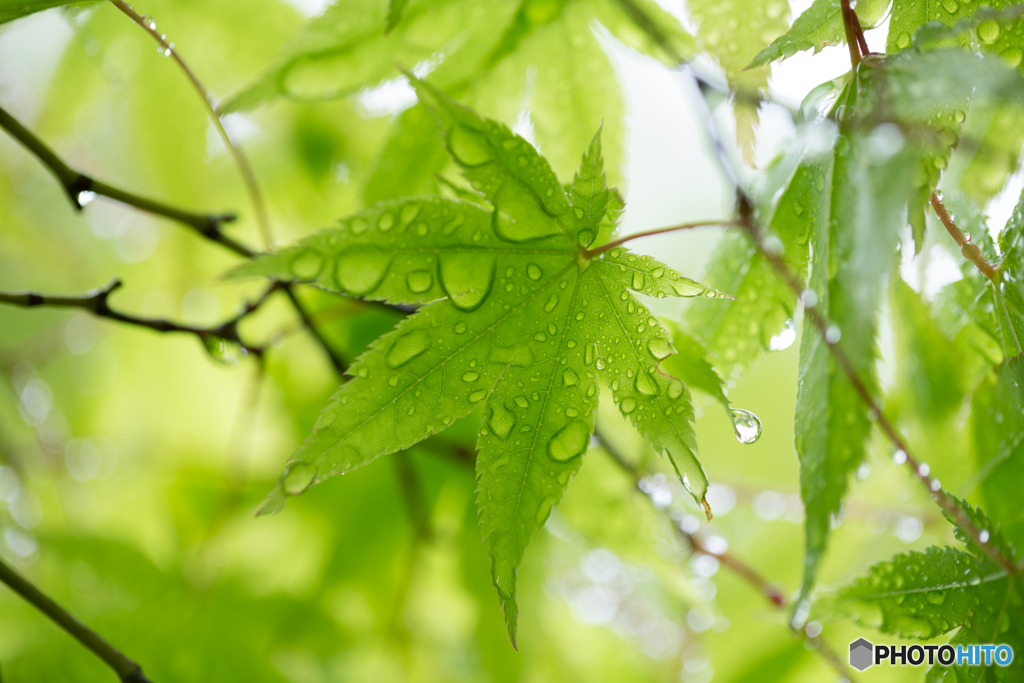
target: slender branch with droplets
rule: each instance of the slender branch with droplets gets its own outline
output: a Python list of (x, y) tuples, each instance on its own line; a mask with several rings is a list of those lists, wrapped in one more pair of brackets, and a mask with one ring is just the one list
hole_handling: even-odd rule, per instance
[[(928, 476), (929, 470), (913, 456), (905, 440), (875, 401), (837, 340), (830, 340), (827, 321), (812, 307), (804, 307), (808, 318), (825, 340), (829, 351), (851, 383), (860, 399), (877, 418), (879, 426), (899, 451), (905, 454), (905, 464), (912, 469), (914, 476), (923, 484), (940, 507), (945, 510), (985, 553), (989, 558), (1012, 574), (1019, 573), (1019, 568), (1012, 561), (984, 540), (980, 531), (945, 491), (937, 487), (939, 481)], [(799, 298), (803, 292), (802, 285), (774, 249), (765, 246), (760, 229), (753, 218), (753, 202), (739, 183), (734, 182), (737, 199), (738, 223), (750, 233), (756, 247), (782, 279)], [(724, 173), (731, 178), (737, 177), (724, 143), (714, 123), (704, 91), (715, 86), (698, 78), (697, 80), (702, 96), (697, 103), (701, 108), (707, 135), (718, 152), (716, 157)], [(685, 59), (675, 51), (661, 32), (648, 29), (653, 23), (648, 17), (645, 21), (636, 20), (637, 25), (648, 33), (679, 65), (681, 69), (686, 67)], [(619, 0), (619, 4), (631, 7), (633, 12), (645, 17), (642, 11), (630, 0)], [(851, 25), (844, 15), (844, 22), (850, 29)]]
[(143, 673), (140, 665), (127, 657), (77, 619), (12, 568), (0, 559), (0, 581), (36, 608), (106, 663), (117, 675), (123, 683), (151, 683)]
[(29, 291), (17, 292), (0, 292), (0, 303), (28, 308), (41, 307), (52, 307), (75, 308), (85, 310), (96, 316), (164, 333), (183, 333), (195, 336), (205, 345), (217, 340), (233, 343), (247, 353), (259, 357), (264, 353), (263, 347), (251, 345), (243, 341), (239, 335), (238, 324), (246, 317), (259, 309), (280, 284), (274, 283), (257, 299), (247, 304), (238, 315), (214, 327), (199, 327), (182, 324), (163, 319), (148, 318), (124, 313), (111, 308), (108, 301), (111, 294), (122, 286), (121, 281), (116, 278), (106, 285), (81, 295), (52, 295)]
[[(685, 530), (669, 516), (665, 515), (677, 536), (689, 547), (692, 552), (712, 557), (735, 573), (763, 596), (775, 609), (786, 610), (788, 602), (779, 589), (761, 575), (757, 570), (727, 551), (718, 552), (711, 550), (700, 536)], [(653, 502), (640, 483), (647, 474), (631, 462), (616, 448), (609, 441), (598, 427), (595, 431), (595, 436), (601, 448), (631, 477), (634, 487), (648, 500)], [(848, 681), (853, 681), (848, 668), (819, 634), (811, 635), (805, 627), (793, 630), (810, 644)]]
[(734, 221), (728, 220), (709, 220), (687, 223), (668, 227), (649, 230), (631, 234), (593, 249), (584, 251), (584, 256), (588, 258), (592, 258), (630, 241), (650, 236), (703, 227), (719, 226), (726, 227), (738, 224)]
[(964, 258), (972, 262), (983, 275), (998, 286), (1000, 281), (1000, 275), (997, 267), (994, 267), (986, 261), (977, 245), (973, 244), (970, 240), (958, 227), (937, 194), (933, 192), (930, 198), (930, 203), (940, 221), (959, 247)]
[(157, 41), (161, 54), (172, 58), (182, 70), (203, 101), (209, 117), (225, 146), (232, 155), (239, 169), (254, 209), (256, 217), (266, 248), (270, 249), (273, 245), (272, 233), (266, 207), (253, 169), (242, 149), (230, 138), (216, 109), (209, 91), (194, 72), (175, 49), (174, 44), (167, 41), (166, 36), (157, 31), (155, 21), (138, 14), (132, 7), (122, 0), (111, 0), (112, 4), (141, 27)]
[[(824, 339), (831, 354), (850, 382), (858, 396), (876, 418), (879, 426), (900, 453), (901, 457), (917, 479), (923, 484), (940, 507), (955, 520), (957, 525), (972, 538), (991, 560), (1013, 575), (1020, 571), (1010, 558), (1005, 557), (998, 549), (987, 543), (981, 531), (974, 525), (960, 506), (941, 488), (938, 480), (929, 476), (930, 469), (913, 455), (906, 441), (871, 394), (842, 347), (834, 337), (828, 334), (829, 323), (813, 306), (805, 305), (805, 315)], [(797, 278), (774, 250), (765, 247), (760, 230), (749, 218), (745, 226), (750, 233), (758, 250), (772, 266), (778, 275), (797, 296), (801, 296), (803, 289)]]

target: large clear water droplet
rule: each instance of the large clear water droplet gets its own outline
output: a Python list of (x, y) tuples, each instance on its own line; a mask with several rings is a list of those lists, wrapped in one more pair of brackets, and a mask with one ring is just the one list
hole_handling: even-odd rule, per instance
[(760, 438), (762, 431), (762, 424), (758, 417), (751, 411), (740, 409), (734, 409), (732, 412), (732, 418), (734, 425), (735, 434), (738, 441), (743, 444), (752, 444)]
[(385, 360), (388, 366), (395, 368), (400, 367), (427, 350), (431, 342), (429, 334), (423, 329), (413, 331), (397, 339), (387, 353)]
[(282, 477), (281, 484), (284, 493), (291, 496), (296, 496), (306, 491), (315, 483), (317, 472), (315, 467), (309, 463), (301, 462), (293, 462), (287, 466), (286, 470)]
[(572, 420), (563, 427), (553, 436), (548, 445), (548, 455), (557, 462), (565, 462), (582, 455), (589, 445), (590, 429), (582, 420)]
[(472, 311), (481, 305), (490, 292), (494, 280), (496, 261), (495, 257), (469, 253), (443, 254), (439, 260), (439, 273), (441, 285), (455, 307), (464, 311)]
[(463, 165), (472, 167), (482, 165), (490, 160), (491, 154), (478, 133), (459, 127), (454, 127), (450, 133), (448, 143), (453, 156)]
[(296, 255), (291, 262), (290, 267), (293, 274), (298, 280), (311, 280), (317, 277), (322, 270), (324, 261), (322, 256), (318, 252), (312, 251), (303, 251)]
[(352, 295), (359, 296), (366, 295), (376, 288), (383, 280), (387, 273), (391, 262), (391, 255), (383, 252), (350, 252), (342, 255), (339, 259), (336, 266), (336, 281), (339, 287)]
[(640, 393), (650, 396), (656, 395), (658, 392), (658, 385), (652, 376), (648, 373), (641, 371), (637, 376), (635, 386)]
[(97, 194), (92, 191), (83, 191), (79, 192), (76, 199), (79, 206), (83, 208), (95, 201)]
[(430, 289), (433, 283), (433, 276), (428, 270), (417, 270), (407, 274), (407, 284), (411, 292), (416, 293), (423, 293)]
[(506, 440), (516, 422), (515, 414), (499, 403), (496, 402), (492, 409), (488, 424), (495, 435), (502, 440)]

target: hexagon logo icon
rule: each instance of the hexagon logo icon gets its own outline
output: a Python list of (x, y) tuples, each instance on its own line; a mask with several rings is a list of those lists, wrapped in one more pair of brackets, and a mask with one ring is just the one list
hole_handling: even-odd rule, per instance
[(864, 638), (860, 638), (850, 644), (849, 662), (851, 666), (859, 671), (863, 671), (873, 665), (873, 645)]

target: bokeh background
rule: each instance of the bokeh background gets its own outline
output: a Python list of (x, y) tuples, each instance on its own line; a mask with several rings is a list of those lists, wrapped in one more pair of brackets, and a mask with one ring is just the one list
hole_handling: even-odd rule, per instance
[[(603, 451), (592, 448), (565, 499), (527, 553), (520, 577), (519, 652), (508, 642), (476, 522), (472, 468), (446, 452), (472, 447), (476, 415), (421, 447), (319, 485), (274, 516), (255, 518), (253, 512), (339, 382), (332, 367), (280, 296), (242, 326), (245, 338), (270, 347), (264, 373), (251, 358), (215, 357), (189, 336), (162, 335), (65, 310), (0, 308), (0, 554), (141, 665), (154, 681), (685, 681), (824, 681), (838, 675), (786, 628), (786, 616), (712, 558), (691, 556), (673, 532), (670, 519), (706, 535), (708, 545), (743, 558), (788, 595), (798, 586), (802, 564), (802, 514), (791, 425), (796, 387), (797, 334), (782, 334), (746, 375), (728, 380), (730, 400), (761, 417), (764, 435), (752, 445), (740, 445), (721, 406), (699, 393), (697, 431), (716, 519), (707, 525), (664, 461), (644, 454), (641, 440), (608, 410), (600, 418), (623, 451), (652, 470), (643, 495)], [(230, 232), (256, 245), (259, 235), (238, 173), (183, 75), (146, 35), (105, 2), (82, 13), (49, 11), (0, 27), (0, 103), (77, 168), (124, 187), (194, 210), (240, 213)], [(101, 199), (76, 213), (48, 172), (12, 139), (0, 134), (0, 288), (79, 293), (120, 276), (126, 284), (110, 301), (124, 311), (207, 326), (232, 315), (259, 284), (220, 281), (237, 258), (180, 226)], [(256, 168), (279, 244), (312, 231), (372, 200), (382, 151), (410, 94), (397, 83), (337, 101), (313, 104), (280, 102), (225, 120)], [(677, 73), (601, 34), (617, 78), (624, 92), (623, 112), (604, 121), (605, 130), (626, 143), (615, 173), (627, 200), (623, 233), (728, 215), (730, 192), (700, 132), (691, 88)], [(139, 10), (152, 15), (215, 95), (227, 97), (258, 76), (278, 50), (321, 5), (317, 0), (146, 0)], [(821, 576), (824, 591), (895, 553), (952, 539), (937, 510), (879, 440), (856, 477)], [(0, 674), (9, 682), (113, 680), (101, 662), (7, 589), (0, 589)], [(394, 315), (316, 291), (301, 291), (328, 341), (348, 360), (396, 322)], [(845, 71), (845, 47), (801, 55), (773, 68), (772, 93), (792, 107), (814, 86)], [(697, 279), (719, 233), (712, 228), (639, 241), (633, 244)], [(907, 266), (920, 290), (931, 291), (960, 273), (945, 246), (926, 246), (927, 266)], [(765, 165), (793, 128), (783, 109), (769, 106), (762, 114), (754, 160)], [(849, 641), (872, 633), (846, 622), (815, 625), (844, 658)], [(964, 478), (953, 446), (927, 455), (938, 477)], [(986, 207), (996, 225), (1017, 198), (1011, 187)], [(872, 671), (872, 680), (918, 680), (920, 670)], [(420, 502), (403, 495), (402, 473), (412, 472), (424, 492)], [(657, 311), (681, 321), (686, 303), (658, 301)], [(891, 352), (881, 375), (890, 388), (898, 375)], [(892, 352), (894, 341), (883, 332), (882, 351)], [(884, 42), (884, 25), (869, 37)]]

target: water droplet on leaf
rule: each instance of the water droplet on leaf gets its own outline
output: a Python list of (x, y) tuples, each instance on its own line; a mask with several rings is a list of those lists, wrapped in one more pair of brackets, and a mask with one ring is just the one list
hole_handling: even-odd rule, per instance
[(572, 420), (558, 431), (550, 440), (548, 446), (548, 455), (557, 462), (565, 462), (582, 455), (589, 445), (590, 427), (580, 420)]
[(389, 367), (396, 368), (407, 363), (427, 350), (431, 344), (429, 334), (423, 329), (412, 331), (397, 339), (387, 353), (385, 360)]

